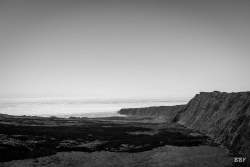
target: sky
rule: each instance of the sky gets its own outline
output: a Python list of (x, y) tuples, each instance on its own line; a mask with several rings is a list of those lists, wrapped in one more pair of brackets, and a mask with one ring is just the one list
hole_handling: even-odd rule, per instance
[(190, 97), (201, 91), (212, 91), (216, 90), (229, 92), (250, 91), (250, 2), (241, 0), (216, 0), (190, 0), (125, 0), (48, 0), (0, 0), (0, 97), (4, 98), (13, 97), (71, 97), (94, 98), (159, 98), (178, 99)]

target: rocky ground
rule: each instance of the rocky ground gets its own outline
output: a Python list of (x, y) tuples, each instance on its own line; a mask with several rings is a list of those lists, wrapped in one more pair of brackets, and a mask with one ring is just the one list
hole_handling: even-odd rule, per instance
[(39, 166), (48, 167), (230, 167), (232, 163), (232, 158), (227, 155), (225, 150), (221, 148), (208, 146), (183, 147), (173, 146), (164, 146), (148, 151), (140, 152), (136, 153), (116, 152), (104, 151), (88, 153), (84, 152), (61, 152), (54, 155), (40, 158), (21, 160), (12, 161), (3, 163), (0, 166), (3, 167), (41, 167)]
[(154, 148), (166, 145), (185, 146), (194, 146), (212, 144), (208, 137), (176, 124), (157, 123), (149, 118), (137, 118), (133, 117), (113, 118), (100, 118), (96, 119), (80, 118), (71, 118), (67, 119), (59, 118), (23, 117), (15, 117), (7, 116), (2, 118), (0, 124), (0, 161), (6, 161), (29, 158), (33, 158), (55, 154), (55, 153), (65, 151), (73, 151), (92, 152), (99, 151), (122, 152), (140, 152), (150, 150)]
[(134, 116), (122, 117), (98, 118), (78, 118), (72, 117), (67, 119), (53, 117), (47, 118), (43, 117), (11, 116), (2, 114), (0, 117), (0, 167), (23, 166), (27, 167), (32, 166), (84, 166), (88, 167), (115, 166), (130, 167), (137, 166), (176, 166), (174, 167), (183, 166), (191, 167), (216, 166), (227, 167), (232, 166), (232, 159), (226, 149), (219, 147), (207, 136), (197, 131), (189, 129), (181, 125), (174, 123), (168, 123), (163, 119), (159, 119), (159, 117), (138, 117)]

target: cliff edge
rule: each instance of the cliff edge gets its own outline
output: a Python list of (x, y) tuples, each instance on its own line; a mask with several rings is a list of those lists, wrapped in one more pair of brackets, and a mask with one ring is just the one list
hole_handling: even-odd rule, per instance
[(202, 92), (198, 94), (188, 102), (188, 104), (180, 106), (156, 107), (152, 107), (137, 109), (123, 109), (119, 112), (120, 114), (135, 115), (141, 115), (162, 116), (168, 117), (168, 120), (176, 122), (192, 129), (198, 130), (208, 135), (213, 138), (216, 142), (221, 144), (225, 146), (230, 149), (232, 153), (239, 154), (246, 156), (250, 159), (250, 92), (244, 92), (232, 93), (220, 92), (217, 91), (213, 92)]
[(185, 109), (178, 113), (175, 119), (178, 123), (182, 124), (190, 128), (198, 130), (205, 133), (213, 138), (216, 142), (221, 143), (226, 146), (231, 150), (238, 153), (245, 155), (250, 155), (250, 92), (228, 93), (214, 91), (216, 92), (202, 92), (194, 97), (185, 107)]
[(163, 119), (168, 122), (172, 122), (174, 118), (176, 118), (179, 112), (180, 113), (185, 107), (185, 105), (177, 105), (175, 106), (157, 106), (153, 107), (135, 108), (125, 108), (120, 110), (119, 113), (120, 114), (132, 116), (137, 116), (150, 117), (154, 117)]

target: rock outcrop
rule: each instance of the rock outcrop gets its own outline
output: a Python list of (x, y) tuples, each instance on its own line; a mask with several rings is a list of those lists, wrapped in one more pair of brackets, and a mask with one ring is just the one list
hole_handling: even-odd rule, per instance
[(202, 92), (198, 94), (185, 105), (184, 106), (162, 107), (151, 107), (143, 109), (130, 109), (126, 110), (124, 109), (120, 111), (120, 114), (137, 115), (150, 115), (154, 116), (159, 115), (163, 115), (169, 117), (169, 120), (176, 122), (185, 126), (193, 129), (198, 130), (210, 136), (218, 143), (222, 144), (228, 148), (234, 153), (240, 154), (248, 157), (248, 161), (250, 158), (250, 92), (227, 93), (215, 91), (216, 92)]
[(119, 113), (120, 114), (128, 115), (133, 116), (154, 117), (157, 118), (161, 117), (160, 118), (165, 119), (165, 121), (169, 121), (172, 122), (172, 121), (177, 115), (179, 113), (185, 108), (185, 105), (177, 105), (175, 106), (162, 106), (154, 107), (136, 108), (125, 108), (120, 110)]

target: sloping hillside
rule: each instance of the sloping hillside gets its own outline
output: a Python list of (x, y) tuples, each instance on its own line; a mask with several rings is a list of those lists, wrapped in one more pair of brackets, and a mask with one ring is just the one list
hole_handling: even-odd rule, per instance
[(213, 92), (209, 93), (203, 92), (194, 97), (186, 106), (184, 110), (177, 115), (176, 120), (177, 122), (193, 129), (199, 130), (205, 133), (214, 138), (216, 142), (223, 144), (232, 150), (239, 153), (246, 154), (250, 155), (250, 96), (250, 92), (229, 93), (219, 92)]
[(234, 153), (239, 153), (249, 157), (250, 153), (250, 92), (227, 93), (215, 91), (216, 92), (202, 92), (198, 94), (186, 105), (182, 106), (156, 107), (152, 107), (137, 109), (124, 109), (119, 112), (122, 114), (132, 115), (151, 116), (161, 116), (168, 117), (167, 120), (173, 121), (193, 129), (198, 130), (212, 137), (215, 141), (224, 145), (228, 147)]

